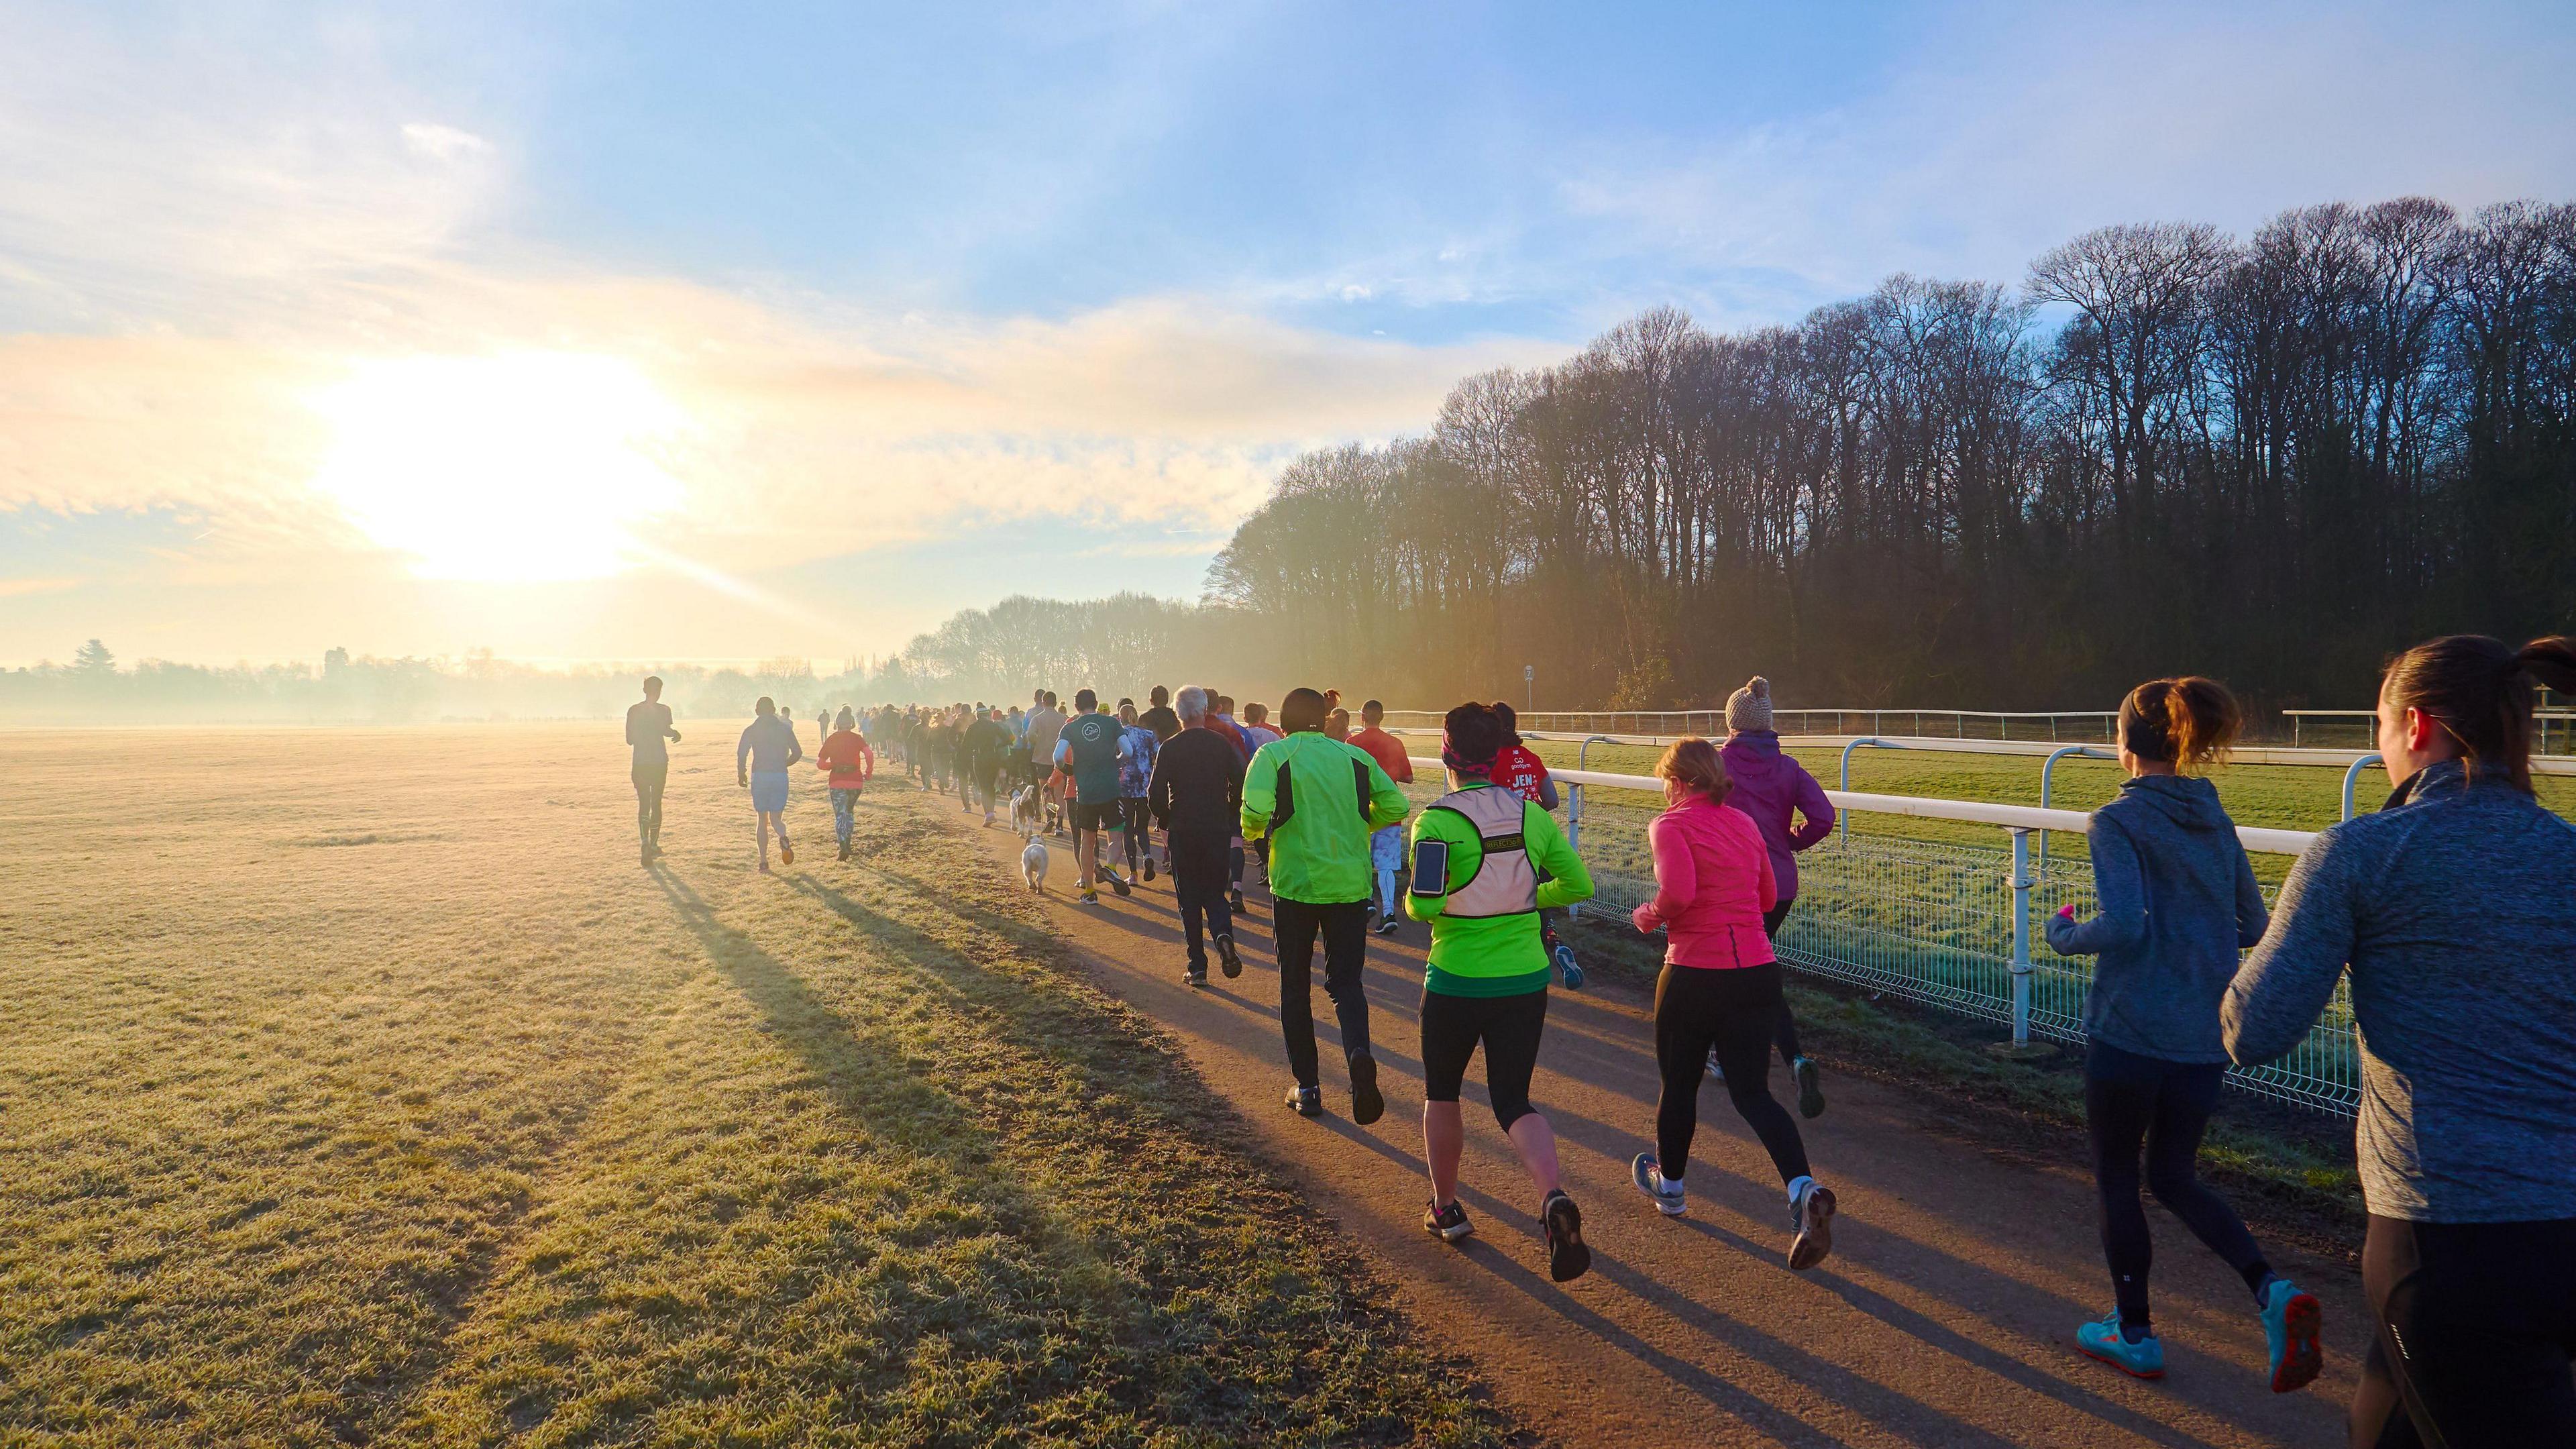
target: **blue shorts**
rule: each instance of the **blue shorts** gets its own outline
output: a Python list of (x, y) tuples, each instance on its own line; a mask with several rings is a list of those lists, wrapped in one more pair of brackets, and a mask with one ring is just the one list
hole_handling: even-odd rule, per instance
[(789, 775), (783, 771), (771, 772), (755, 772), (750, 775), (750, 787), (755, 811), (762, 813), (778, 813), (786, 808), (789, 791)]

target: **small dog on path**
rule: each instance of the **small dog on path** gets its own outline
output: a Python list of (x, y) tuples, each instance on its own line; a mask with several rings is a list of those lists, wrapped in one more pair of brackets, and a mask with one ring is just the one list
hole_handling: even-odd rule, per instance
[(1045, 879), (1050, 863), (1050, 853), (1044, 841), (1033, 836), (1029, 839), (1021, 858), (1022, 869), (1030, 889), (1034, 892), (1043, 892)]
[(1039, 788), (1033, 785), (1025, 785), (1014, 792), (1011, 802), (1012, 827), (1026, 839), (1036, 837), (1042, 826), (1042, 807)]

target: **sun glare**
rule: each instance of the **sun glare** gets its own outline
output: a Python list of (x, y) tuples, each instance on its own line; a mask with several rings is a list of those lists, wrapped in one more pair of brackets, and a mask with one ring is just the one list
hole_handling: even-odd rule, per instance
[(633, 566), (644, 554), (629, 532), (640, 521), (678, 505), (682, 489), (655, 457), (658, 445), (685, 429), (687, 416), (628, 362), (590, 354), (527, 353), (487, 357), (433, 357), (370, 362), (314, 400), (333, 431), (328, 452), (312, 481), (375, 543), (408, 555), (423, 577), (492, 581), (597, 579)]

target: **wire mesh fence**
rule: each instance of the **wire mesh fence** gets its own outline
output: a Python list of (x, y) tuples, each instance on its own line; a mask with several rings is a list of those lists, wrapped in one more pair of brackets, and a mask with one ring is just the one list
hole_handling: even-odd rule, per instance
[[(1799, 889), (1776, 946), (1790, 968), (1984, 1020), (2008, 1023), (2014, 1018), (2014, 913), (2023, 912), (2028, 944), (2028, 1031), (2070, 1044), (2084, 1041), (2084, 1002), (2092, 980), (2092, 958), (2058, 956), (2044, 944), (2039, 926), (2063, 905), (2088, 915), (2095, 907), (2090, 864), (2081, 858), (2023, 856), (2027, 891), (2016, 892), (2010, 828), (1951, 825), (1924, 839), (1923, 822), (1860, 813), (1849, 836), (1833, 835), (1797, 857)], [(1646, 792), (1590, 785), (1568, 790), (1577, 845), (1597, 885), (1590, 911), (1625, 914), (1654, 894), (1646, 827), (1663, 803)], [(2244, 1091), (2349, 1117), (2357, 1110), (2359, 1074), (2348, 988), (2340, 986), (2328, 1010), (2300, 1047), (2278, 1062), (2230, 1071), (2230, 1081)], [(1426, 769), (1412, 792), (1418, 805), (1436, 797), (1440, 789)]]

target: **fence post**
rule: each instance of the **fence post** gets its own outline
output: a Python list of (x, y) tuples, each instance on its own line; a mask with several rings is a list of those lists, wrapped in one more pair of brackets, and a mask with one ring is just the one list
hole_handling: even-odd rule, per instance
[[(1573, 783), (1568, 786), (1567, 798), (1569, 811), (1567, 841), (1569, 849), (1580, 855), (1580, 831), (1584, 811), (1585, 785)], [(1578, 770), (1588, 768), (1588, 751), (1590, 744), (1596, 742), (1609, 742), (1606, 737), (1595, 735), (1584, 739), (1578, 746)], [(1580, 902), (1567, 906), (1568, 919), (1580, 918)]]
[(2026, 1048), (2029, 1042), (2032, 971), (2029, 906), (2031, 887), (2036, 883), (2030, 870), (2031, 858), (2028, 829), (2013, 828), (2012, 873), (2013, 898), (2012, 943), (2012, 1022), (2014, 1048)]
[[(2099, 759), (2116, 758), (2113, 754), (2086, 745), (2069, 745), (2053, 751), (2043, 763), (2040, 807), (2045, 810), (2051, 806), (2053, 769), (2061, 759), (2070, 755)], [(2042, 830), (2038, 849), (2038, 859), (2041, 866), (2045, 866), (2048, 848), (2048, 832)]]
[(2341, 805), (2341, 820), (2350, 821), (2355, 815), (2355, 791), (2358, 776), (2365, 768), (2383, 763), (2381, 755), (2373, 751), (2356, 758), (2348, 768), (2343, 781)]

